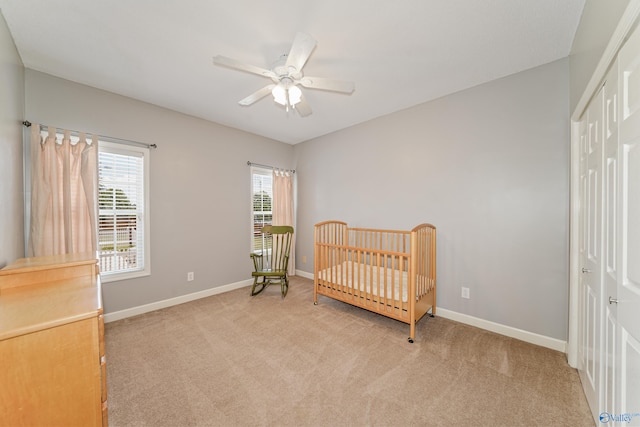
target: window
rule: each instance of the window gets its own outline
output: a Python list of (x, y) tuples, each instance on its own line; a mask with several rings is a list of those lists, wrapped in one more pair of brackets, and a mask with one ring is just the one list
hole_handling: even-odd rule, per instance
[(149, 245), (148, 208), (148, 166), (149, 150), (145, 148), (101, 141), (99, 143), (98, 169), (99, 181), (98, 251), (100, 260), (100, 270), (104, 281), (120, 280), (150, 274), (148, 249)]
[(256, 252), (261, 250), (262, 246), (261, 237), (262, 237), (261, 230), (262, 226), (272, 224), (272, 200), (273, 196), (272, 187), (272, 170), (255, 167), (251, 167), (252, 183), (252, 251)]

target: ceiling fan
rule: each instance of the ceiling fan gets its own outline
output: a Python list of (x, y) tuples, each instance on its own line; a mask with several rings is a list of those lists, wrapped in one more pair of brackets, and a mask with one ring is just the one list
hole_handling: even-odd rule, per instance
[(311, 36), (305, 33), (297, 33), (289, 53), (282, 55), (270, 70), (243, 63), (227, 57), (218, 55), (213, 58), (214, 64), (224, 66), (270, 78), (273, 82), (241, 100), (239, 104), (243, 106), (249, 106), (266, 96), (272, 94), (276, 103), (284, 106), (287, 112), (290, 108), (294, 109), (303, 117), (310, 115), (312, 111), (302, 94), (300, 87), (338, 92), (350, 94), (354, 91), (354, 83), (350, 82), (317, 77), (310, 77), (303, 74), (302, 70), (317, 43)]

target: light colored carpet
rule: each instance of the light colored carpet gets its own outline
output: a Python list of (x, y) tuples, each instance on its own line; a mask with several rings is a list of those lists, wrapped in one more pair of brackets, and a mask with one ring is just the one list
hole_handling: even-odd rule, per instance
[(285, 299), (281, 300), (279, 287), (272, 286), (259, 295), (250, 298), (248, 288), (234, 291), (107, 324), (106, 341), (109, 416), (110, 426), (419, 426), (594, 426), (576, 371), (567, 365), (565, 354), (438, 317), (422, 319), (417, 326), (415, 344), (407, 343), (408, 325), (321, 296), (317, 307), (313, 305), (313, 281), (295, 276)]

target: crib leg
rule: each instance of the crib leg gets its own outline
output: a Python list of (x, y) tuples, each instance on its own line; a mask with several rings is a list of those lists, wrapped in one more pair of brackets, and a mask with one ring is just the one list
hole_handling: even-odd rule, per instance
[(410, 324), (410, 335), (407, 342), (412, 343), (414, 342), (415, 332), (415, 320), (413, 320)]

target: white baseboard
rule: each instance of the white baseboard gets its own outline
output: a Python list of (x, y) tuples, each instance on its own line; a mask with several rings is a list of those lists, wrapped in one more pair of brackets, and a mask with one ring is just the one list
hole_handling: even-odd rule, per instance
[[(566, 353), (567, 349), (567, 342), (553, 338), (500, 324), (457, 312), (438, 307), (436, 309), (436, 315), (448, 319), (493, 332), (530, 343)], [(296, 275), (313, 280), (315, 274), (306, 272), (300, 270), (296, 270)]]
[[(567, 342), (482, 319), (442, 308), (437, 307), (436, 315), (448, 319), (517, 339), (565, 353), (567, 349)], [(252, 278), (244, 281), (238, 282), (168, 299), (111, 313), (105, 313), (104, 318), (106, 323), (164, 308), (246, 287), (252, 284)], [(296, 270), (296, 275), (313, 280), (314, 276), (313, 273), (306, 272), (301, 270)]]
[(296, 276), (298, 276), (314, 280), (314, 275), (313, 273), (309, 273), (301, 270), (296, 270)]
[(111, 322), (138, 315), (164, 308), (196, 300), (249, 286), (253, 283), (252, 279), (242, 281), (217, 287), (176, 297), (127, 309), (105, 314), (104, 319), (105, 323)]
[(504, 325), (446, 309), (438, 307), (436, 309), (436, 315), (448, 319), (493, 332), (530, 343), (566, 353), (566, 341), (564, 341), (523, 330)]

